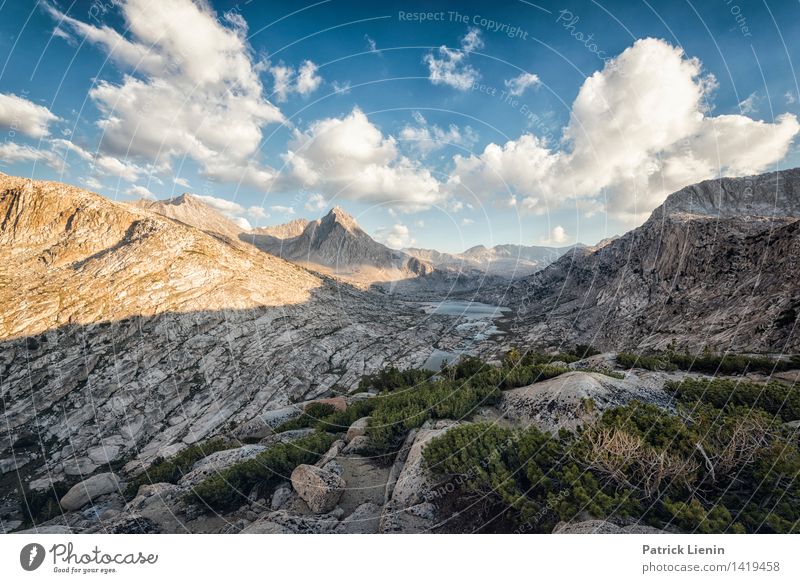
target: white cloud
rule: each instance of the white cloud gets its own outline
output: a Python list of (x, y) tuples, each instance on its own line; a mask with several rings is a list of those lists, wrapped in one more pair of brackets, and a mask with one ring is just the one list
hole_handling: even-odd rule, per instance
[(508, 90), (509, 94), (513, 96), (520, 96), (529, 88), (538, 86), (540, 84), (540, 80), (537, 75), (529, 73), (523, 73), (518, 76), (504, 81), (504, 85)]
[(367, 43), (367, 46), (370, 52), (377, 52), (378, 54), (382, 54), (377, 49), (377, 45), (375, 40), (368, 35), (366, 34), (365, 33), (364, 38)]
[(246, 218), (242, 217), (231, 217), (232, 222), (238, 226), (242, 229), (247, 231), (252, 229), (252, 225)]
[(757, 92), (753, 92), (745, 99), (741, 101), (738, 105), (741, 114), (749, 114), (758, 111), (758, 102), (760, 101), (760, 97)]
[(477, 142), (478, 136), (470, 126), (466, 126), (463, 131), (453, 123), (446, 130), (434, 124), (429, 124), (420, 112), (415, 111), (413, 116), (418, 125), (407, 125), (400, 131), (399, 138), (412, 144), (414, 148), (424, 155), (448, 145), (455, 145), (470, 148)]
[(147, 0), (126, 0), (118, 3), (128, 33), (124, 36), (108, 26), (98, 27), (78, 21), (50, 8), (51, 15), (60, 21), (60, 26), (98, 46), (121, 68), (124, 74), (120, 83), (100, 79), (89, 94), (101, 113), (98, 125), (103, 132), (101, 152), (113, 156), (140, 157), (166, 172), (174, 159), (188, 157), (197, 161), (205, 175), (215, 180), (240, 181), (264, 187), (273, 176), (255, 160), (266, 124), (285, 121), (281, 112), (266, 100), (246, 37), (246, 25), (242, 19), (230, 18), (220, 21), (204, 1), (176, 0), (154, 3)]
[(375, 236), (376, 240), (383, 243), (388, 246), (397, 249), (409, 246), (415, 242), (411, 237), (409, 228), (406, 225), (398, 223), (389, 228), (384, 227), (376, 229)]
[(256, 219), (261, 219), (268, 218), (268, 214), (264, 208), (260, 206), (252, 206), (248, 208), (248, 214), (252, 217)]
[(37, 148), (12, 142), (0, 143), (0, 162), (8, 164), (12, 164), (20, 162), (42, 162), (57, 170), (63, 168), (63, 159), (50, 150)]
[(425, 55), (424, 62), (428, 65), (429, 73), (429, 80), (435, 85), (446, 85), (462, 91), (469, 90), (480, 77), (477, 70), (464, 62), (468, 57), (470, 53), (483, 47), (483, 42), (478, 29), (472, 28), (461, 40), (461, 50), (451, 49), (443, 44), (437, 51), (438, 57), (432, 52)]
[(128, 195), (136, 196), (141, 199), (150, 200), (156, 200), (156, 196), (147, 188), (140, 185), (136, 185), (126, 190)]
[(0, 94), (0, 127), (24, 133), (33, 138), (41, 138), (49, 135), (49, 125), (59, 120), (49, 109), (13, 94)]
[(468, 218), (464, 217), (466, 218), (462, 218), (461, 223), (462, 226), (469, 226), (475, 223), (476, 222), (472, 219)]
[(230, 218), (234, 218), (238, 215), (242, 215), (246, 212), (243, 206), (233, 201), (209, 195), (204, 195), (194, 194), (193, 196), (205, 204), (220, 212)]
[(80, 180), (79, 183), (87, 187), (95, 190), (99, 190), (103, 188), (102, 184), (97, 178), (90, 176), (91, 177), (86, 177)]
[(550, 244), (561, 244), (566, 243), (569, 237), (564, 228), (560, 224), (552, 229), (550, 235), (541, 239), (540, 242), (545, 245)]
[(706, 101), (715, 84), (713, 76), (703, 74), (699, 60), (686, 57), (682, 50), (658, 39), (642, 39), (586, 80), (573, 103), (570, 121), (564, 131), (563, 147), (554, 149), (534, 134), (525, 134), (502, 145), (488, 144), (480, 155), (458, 156), (448, 185), (451, 192), (469, 191), (479, 196), (488, 193), (503, 200), (513, 198), (529, 212), (539, 212), (577, 202), (589, 208), (593, 202), (602, 203), (611, 215), (633, 225), (641, 222), (670, 193), (686, 185), (722, 174), (735, 175), (758, 173), (783, 158), (800, 127), (795, 115), (783, 114), (770, 124), (740, 115), (709, 116)]
[(796, 103), (797, 101), (797, 97), (795, 93), (791, 91), (787, 91), (784, 96), (785, 101), (787, 105), (792, 105)]
[(271, 211), (276, 214), (291, 215), (295, 215), (295, 209), (290, 206), (274, 205), (270, 207)]
[(174, 177), (173, 180), (174, 183), (185, 188), (190, 188), (190, 183), (185, 179), (181, 177)]
[(322, 78), (318, 74), (318, 66), (310, 60), (306, 60), (302, 64), (300, 68), (297, 72), (291, 67), (281, 64), (268, 68), (273, 78), (273, 91), (278, 101), (282, 102), (286, 101), (291, 94), (298, 94), (305, 97), (318, 89), (322, 82)]
[(97, 172), (102, 175), (118, 177), (128, 182), (135, 182), (139, 177), (148, 173), (146, 169), (130, 162), (121, 160), (112, 156), (97, 153), (93, 154), (74, 143), (70, 141), (62, 139), (55, 139), (50, 141), (55, 150), (63, 149), (76, 154), (82, 159), (89, 163), (91, 170)]
[(393, 137), (386, 137), (358, 108), (343, 118), (328, 118), (316, 121), (304, 132), (297, 130), (289, 144), (289, 151), (283, 156), (290, 174), (286, 179), (318, 191), (329, 198), (340, 198), (378, 202), (389, 202), (408, 210), (426, 208), (445, 199), (438, 182), (429, 171), (401, 154)]
[(325, 197), (318, 193), (310, 195), (304, 206), (305, 209), (309, 211), (320, 211), (326, 208), (329, 204)]

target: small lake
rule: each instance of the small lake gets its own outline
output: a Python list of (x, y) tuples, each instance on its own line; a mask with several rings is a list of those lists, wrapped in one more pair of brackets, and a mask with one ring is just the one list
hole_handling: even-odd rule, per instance
[(492, 319), (500, 316), (510, 309), (477, 302), (473, 302), (466, 300), (444, 300), (440, 302), (431, 302), (422, 304), (423, 311), (429, 314), (460, 317), (472, 320), (477, 319)]
[(501, 316), (510, 309), (482, 303), (463, 300), (446, 300), (439, 302), (428, 302), (421, 305), (426, 314), (452, 317), (462, 321), (454, 328), (468, 337), (459, 348), (453, 351), (435, 349), (422, 367), (427, 370), (439, 371), (444, 362), (453, 363), (463, 354), (467, 354), (471, 345), (484, 341), (495, 335), (503, 333), (494, 325), (493, 320)]

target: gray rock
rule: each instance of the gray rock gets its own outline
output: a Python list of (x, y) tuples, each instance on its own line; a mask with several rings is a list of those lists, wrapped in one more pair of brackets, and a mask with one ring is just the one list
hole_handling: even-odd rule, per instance
[(365, 435), (358, 435), (351, 439), (347, 445), (342, 449), (341, 453), (344, 455), (349, 455), (363, 453), (369, 450), (371, 446), (371, 441), (369, 437)]
[(270, 506), (272, 510), (280, 510), (287, 506), (293, 497), (293, 492), (291, 488), (287, 486), (281, 486), (275, 490), (271, 499)]
[(359, 419), (352, 424), (348, 430), (346, 434), (345, 441), (349, 444), (354, 438), (366, 435), (367, 430), (371, 417), (364, 417)]
[(342, 495), (346, 485), (344, 481), (339, 475), (316, 466), (302, 464), (292, 472), (291, 479), (293, 488), (314, 513), (325, 513), (330, 511), (335, 507)]
[(397, 508), (409, 507), (425, 501), (427, 495), (435, 485), (423, 464), (423, 449), (431, 440), (444, 434), (450, 429), (458, 425), (455, 421), (441, 421), (434, 424), (430, 424), (428, 429), (424, 427), (419, 430), (409, 451), (406, 461), (394, 487), (391, 499), (395, 504)]
[(382, 507), (373, 503), (367, 502), (357, 507), (350, 515), (346, 517), (338, 527), (337, 532), (351, 534), (371, 534), (379, 532), (380, 519)]
[(249, 444), (241, 447), (215, 452), (197, 461), (192, 467), (191, 471), (188, 472), (180, 479), (178, 483), (185, 486), (193, 486), (198, 484), (208, 478), (216, 475), (235, 464), (243, 462), (254, 458), (260, 453), (266, 450), (266, 446), (258, 444)]
[(586, 520), (578, 522), (561, 522), (553, 529), (553, 534), (667, 534), (666, 531), (644, 525), (637, 525), (618, 526), (612, 523), (602, 520)]
[(77, 510), (101, 496), (120, 491), (120, 483), (118, 477), (112, 473), (103, 473), (91, 477), (73, 486), (60, 501), (61, 507), (66, 511)]

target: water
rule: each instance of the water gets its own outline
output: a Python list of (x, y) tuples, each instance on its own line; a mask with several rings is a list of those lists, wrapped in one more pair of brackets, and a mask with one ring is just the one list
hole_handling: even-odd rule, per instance
[(428, 314), (453, 317), (462, 320), (454, 327), (458, 332), (466, 336), (465, 340), (453, 351), (435, 349), (423, 366), (426, 370), (439, 371), (444, 361), (451, 363), (455, 362), (460, 356), (467, 353), (470, 346), (476, 343), (482, 342), (495, 335), (504, 334), (494, 325), (493, 321), (509, 309), (478, 302), (472, 302), (464, 300), (444, 300), (439, 302), (422, 303), (422, 309)]
[(500, 316), (510, 309), (477, 302), (473, 302), (465, 300), (443, 300), (442, 302), (423, 303), (423, 309), (426, 313), (440, 315), (458, 317), (464, 318), (468, 320), (485, 319), (493, 319)]

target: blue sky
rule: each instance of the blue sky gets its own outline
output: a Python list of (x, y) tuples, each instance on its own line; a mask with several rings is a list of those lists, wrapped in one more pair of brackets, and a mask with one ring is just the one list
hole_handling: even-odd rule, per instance
[(560, 245), (595, 242), (640, 224), (668, 193), (684, 185), (719, 175), (739, 175), (798, 165), (798, 83), (794, 69), (800, 47), (800, 4), (792, 2), (521, 2), (308, 2), (194, 2), (187, 0), (0, 2), (0, 171), (74, 183), (119, 200), (196, 193), (242, 224), (269, 225), (300, 217), (315, 218), (336, 203), (352, 213), (368, 231), (392, 246), (420, 246), (455, 252), (477, 244), (511, 243)]

